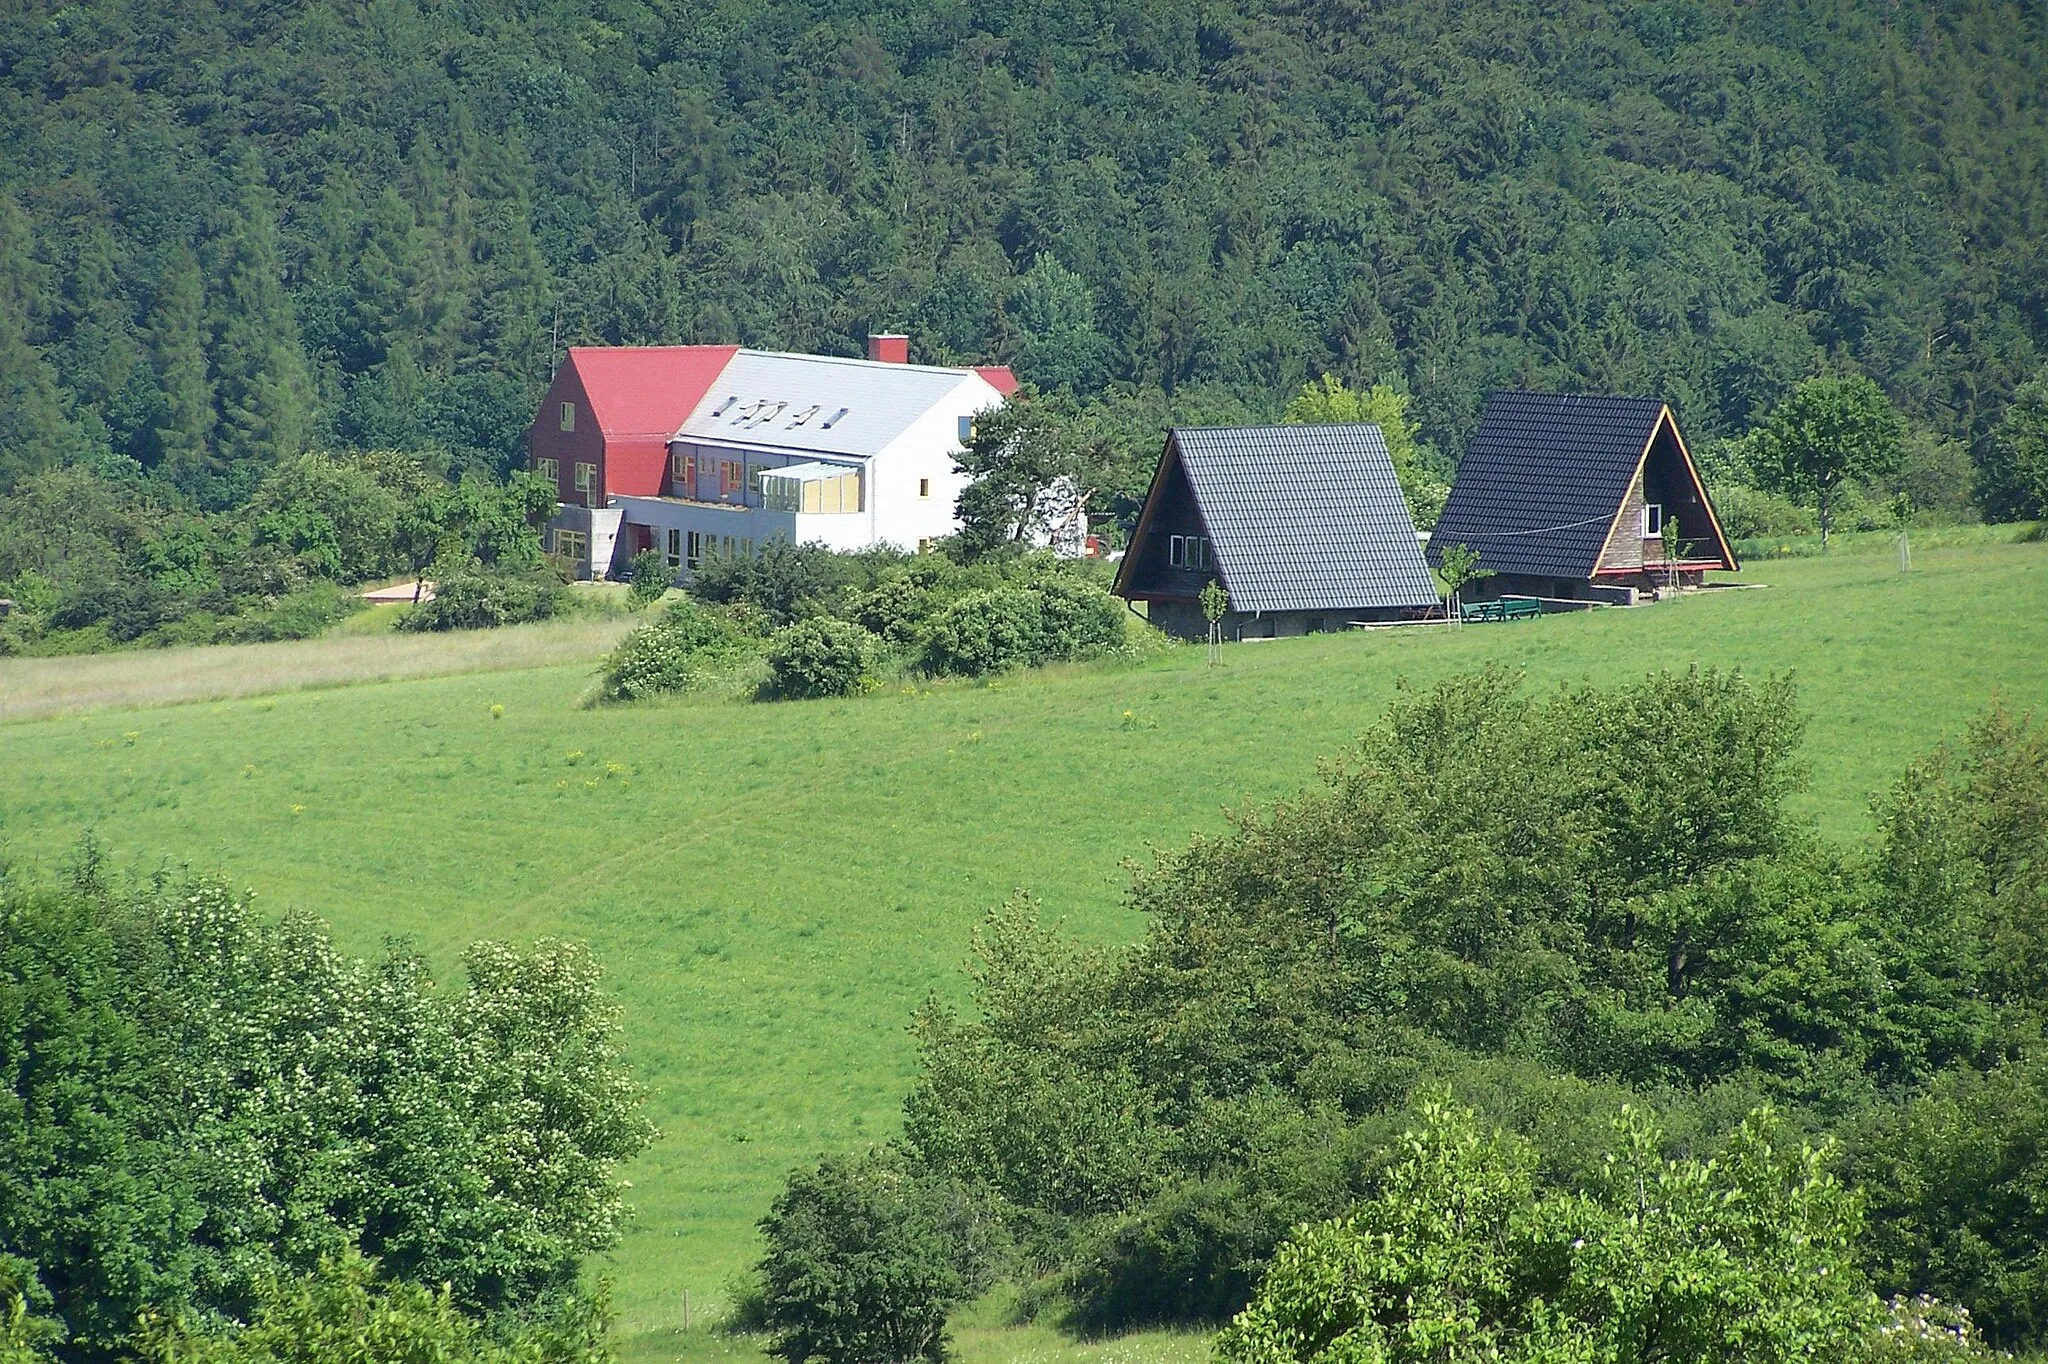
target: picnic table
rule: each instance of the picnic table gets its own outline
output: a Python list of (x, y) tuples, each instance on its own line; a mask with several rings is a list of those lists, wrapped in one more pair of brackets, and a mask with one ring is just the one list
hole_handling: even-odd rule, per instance
[(1533, 619), (1543, 614), (1541, 603), (1533, 598), (1504, 597), (1491, 600), (1460, 604), (1462, 619), (1467, 623)]

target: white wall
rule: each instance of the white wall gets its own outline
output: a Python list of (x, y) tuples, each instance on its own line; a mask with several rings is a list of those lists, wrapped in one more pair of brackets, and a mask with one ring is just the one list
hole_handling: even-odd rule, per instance
[[(870, 465), (870, 505), (874, 510), (873, 540), (915, 551), (920, 540), (953, 535), (959, 525), (955, 510), (957, 499), (969, 480), (956, 469), (955, 456), (961, 451), (957, 420), (1002, 405), (1002, 395), (981, 376), (971, 373), (939, 403), (913, 423), (877, 455)], [(918, 498), (919, 479), (931, 480), (930, 498)]]

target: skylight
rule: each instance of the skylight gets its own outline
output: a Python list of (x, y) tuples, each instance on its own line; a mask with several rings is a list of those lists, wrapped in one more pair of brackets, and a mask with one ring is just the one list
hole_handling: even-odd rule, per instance
[(842, 406), (821, 424), (823, 429), (829, 429), (846, 416), (851, 409)]
[(723, 416), (738, 400), (737, 395), (729, 395), (712, 411), (711, 416), (716, 417)]

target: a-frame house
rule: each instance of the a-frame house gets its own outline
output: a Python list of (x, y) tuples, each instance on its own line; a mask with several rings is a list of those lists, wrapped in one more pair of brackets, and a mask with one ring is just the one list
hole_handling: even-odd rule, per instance
[(1495, 575), (1469, 585), (1467, 596), (1527, 595), (1555, 599), (1632, 602), (1642, 593), (1697, 586), (1709, 570), (1736, 571), (1738, 564), (1668, 404), (1653, 398), (1499, 392), (1491, 396), (1481, 424), (1459, 467), (1447, 506), (1430, 536), (1429, 561), (1440, 566), (1445, 548), (1463, 544)]
[(1116, 582), (1117, 594), (1147, 604), (1150, 621), (1169, 633), (1196, 639), (1207, 632), (1199, 594), (1213, 580), (1229, 597), (1223, 631), (1233, 639), (1305, 634), (1418, 615), (1438, 604), (1438, 594), (1378, 426), (1361, 424), (1322, 427), (1180, 428), (1170, 432)]

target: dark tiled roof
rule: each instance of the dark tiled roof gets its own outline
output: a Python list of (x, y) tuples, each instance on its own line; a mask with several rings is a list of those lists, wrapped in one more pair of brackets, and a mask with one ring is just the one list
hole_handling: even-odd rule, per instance
[(1659, 399), (1501, 392), (1492, 395), (1478, 431), (1459, 466), (1450, 499), (1431, 536), (1430, 561), (1437, 563), (1445, 546), (1464, 543), (1479, 553), (1483, 566), (1499, 572), (1578, 578), (1590, 577), (1664, 405)]
[(1345, 609), (1426, 606), (1439, 599), (1378, 426), (1377, 425), (1176, 429), (1172, 434), (1235, 611)]

